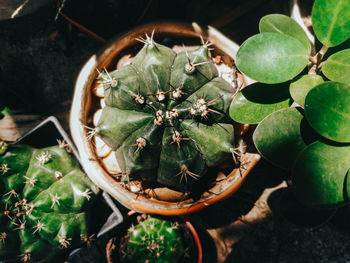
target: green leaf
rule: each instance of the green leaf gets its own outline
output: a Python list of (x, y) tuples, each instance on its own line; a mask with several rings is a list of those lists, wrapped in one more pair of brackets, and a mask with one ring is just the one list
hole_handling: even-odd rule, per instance
[(299, 41), (294, 38), (287, 35), (278, 33), (266, 32), (254, 36), (246, 40), (242, 45), (237, 53), (236, 64), (239, 70), (248, 76), (262, 83), (280, 83), (291, 79), (300, 73), (304, 69), (308, 62), (309, 54), (308, 49)]
[(6, 106), (6, 107), (3, 108), (1, 112), (3, 115), (11, 115), (12, 113), (11, 109), (10, 108)]
[(300, 106), (304, 108), (304, 104), (305, 98), (307, 94), (311, 89), (320, 84), (324, 82), (323, 78), (321, 76), (317, 75), (303, 75), (292, 81), (292, 82), (289, 89), (291, 96), (295, 102), (299, 104)]
[(300, 113), (300, 108), (286, 108), (275, 112), (266, 117), (257, 127), (253, 135), (254, 144), (261, 155), (266, 159), (275, 165), (288, 170), (291, 168), (298, 155), (307, 145), (304, 141), (303, 135), (310, 133), (311, 128), (307, 123), (302, 113)]
[(339, 142), (350, 142), (350, 86), (342, 83), (334, 82), (326, 82), (319, 85), (312, 89), (307, 95), (305, 101), (305, 114), (308, 121), (313, 128), (321, 135), (328, 139)]
[(350, 84), (350, 49), (345, 49), (330, 56), (322, 65), (322, 71), (325, 76), (329, 79), (333, 81), (336, 81), (348, 84)]
[(346, 40), (350, 37), (350, 0), (316, 0), (313, 7), (312, 12), (312, 19), (313, 29), (317, 37), (325, 46), (330, 47), (336, 46), (340, 44)]
[(284, 83), (272, 85), (259, 83), (255, 83), (250, 85), (246, 87), (240, 92), (236, 95), (232, 101), (229, 112), (231, 118), (236, 121), (241, 123), (254, 124), (258, 123), (264, 119), (268, 115), (280, 109), (290, 107), (290, 100), (288, 88), (289, 88), (289, 82)]
[(290, 36), (300, 41), (308, 51), (310, 54), (311, 48), (310, 41), (307, 36), (305, 32), (296, 21), (289, 17), (284, 15), (278, 14), (269, 14), (260, 19), (259, 28), (260, 33), (269, 32), (275, 32), (285, 34)]
[(325, 206), (336, 205), (344, 203), (344, 186), (345, 176), (350, 166), (350, 145), (332, 145), (317, 141), (306, 148), (298, 157), (292, 172), (293, 190), (299, 200), (305, 204), (316, 206)]

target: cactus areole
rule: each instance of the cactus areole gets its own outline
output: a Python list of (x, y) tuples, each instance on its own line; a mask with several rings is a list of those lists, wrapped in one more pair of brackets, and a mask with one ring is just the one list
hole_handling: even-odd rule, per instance
[(61, 262), (57, 255), (63, 253), (65, 249), (84, 243), (89, 243), (92, 237), (89, 231), (88, 225), (87, 206), (96, 195), (98, 190), (80, 169), (78, 164), (66, 151), (65, 147), (55, 146), (42, 149), (37, 149), (23, 145), (6, 145), (2, 142), (2, 147), (7, 150), (0, 152), (0, 254), (0, 260), (13, 259), (24, 262)]
[(176, 53), (171, 49), (155, 42), (152, 37), (146, 35), (147, 39), (138, 39), (145, 44), (135, 57), (131, 63), (111, 72), (105, 71), (99, 74), (99, 82), (104, 86), (104, 97), (106, 105), (103, 109), (101, 117), (92, 134), (99, 137), (113, 150), (122, 173), (121, 178), (126, 181), (136, 179), (160, 184), (179, 191), (188, 192), (193, 191), (195, 185), (203, 185), (203, 177), (208, 167), (214, 167), (222, 160), (225, 155), (231, 154), (234, 138), (233, 128), (227, 114), (235, 89), (222, 78), (218, 76), (218, 72), (210, 57), (209, 50), (210, 43), (205, 43), (200, 47), (194, 50)]

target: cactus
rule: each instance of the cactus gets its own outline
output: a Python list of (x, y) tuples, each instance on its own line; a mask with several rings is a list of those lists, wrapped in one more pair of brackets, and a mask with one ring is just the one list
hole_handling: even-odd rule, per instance
[(90, 135), (97, 135), (114, 151), (118, 164), (121, 169), (121, 180), (127, 181), (137, 179), (160, 184), (184, 192), (193, 190), (194, 186), (200, 184), (208, 167), (216, 166), (226, 155), (232, 152), (234, 139), (233, 128), (227, 114), (235, 89), (222, 78), (218, 76), (218, 72), (210, 57), (209, 43), (205, 43), (197, 49), (175, 53), (172, 49), (154, 42), (153, 35), (144, 39), (138, 39), (145, 44), (131, 63), (111, 72), (105, 71), (99, 74), (99, 82), (104, 86), (104, 97), (106, 105), (103, 109), (101, 117), (95, 128), (89, 131)]
[(159, 263), (163, 262), (172, 263), (180, 262), (183, 258), (185, 254), (185, 249), (182, 240), (179, 223), (160, 219), (148, 216), (148, 218), (135, 226), (132, 225), (128, 231), (127, 237), (127, 245), (126, 250), (121, 253), (127, 256), (126, 257), (129, 262), (142, 263), (146, 262), (150, 263), (155, 262)]
[(23, 145), (8, 145), (3, 142), (1, 146), (5, 144), (7, 149), (0, 157), (0, 210), (0, 259), (16, 258), (25, 262), (57, 262), (57, 255), (63, 253), (66, 248), (76, 245), (78, 241), (91, 242), (91, 237), (88, 227), (87, 214), (87, 202), (96, 195), (98, 190), (80, 169), (78, 163), (66, 151), (64, 147), (54, 146), (42, 149), (37, 149)]

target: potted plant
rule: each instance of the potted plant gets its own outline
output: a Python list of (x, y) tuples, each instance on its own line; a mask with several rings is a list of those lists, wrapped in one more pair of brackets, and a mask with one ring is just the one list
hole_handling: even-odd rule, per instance
[[(169, 23), (158, 23), (140, 27), (114, 40), (100, 54), (92, 56), (80, 73), (76, 84), (70, 122), (72, 135), (80, 154), (84, 168), (94, 182), (128, 208), (145, 213), (154, 213), (170, 215), (194, 212), (227, 197), (237, 190), (250, 170), (259, 159), (258, 155), (245, 150), (245, 145), (249, 140), (249, 135), (245, 133), (247, 127), (238, 125), (234, 135), (232, 123), (228, 118), (228, 107), (238, 86), (245, 85), (245, 79), (236, 74), (233, 62), (237, 45), (228, 40), (211, 27), (207, 32), (195, 24), (191, 27), (183, 24)], [(228, 166), (217, 169), (218, 165), (225, 158), (229, 159)], [(207, 51), (213, 48), (215, 53), (211, 58)], [(236, 161), (236, 168), (233, 164), (232, 155)], [(202, 85), (204, 90), (196, 92)]]
[[(4, 262), (43, 262), (64, 261), (67, 257), (69, 251), (78, 246), (89, 244), (94, 238), (93, 231), (96, 231), (97, 220), (91, 220), (91, 205), (96, 204), (98, 189), (81, 170), (76, 158), (71, 155), (75, 151), (72, 144), (67, 144), (64, 139), (70, 142), (60, 126), (55, 118), (50, 117), (24, 136), (15, 144), (9, 144), (0, 140), (0, 173), (1, 177), (0, 184), (0, 220), (1, 224), (0, 231), (0, 259)], [(59, 146), (55, 140), (58, 139)]]
[(237, 53), (236, 65), (240, 71), (258, 82), (246, 87), (233, 99), (230, 110), (230, 117), (241, 123), (258, 124), (253, 136), (254, 144), (262, 156), (276, 165), (291, 172), (292, 189), (296, 198), (304, 204), (319, 208), (333, 208), (348, 203), (349, 184), (347, 175), (350, 167), (349, 126), (350, 101), (349, 60), (350, 52), (348, 39), (350, 35), (350, 3), (345, 0), (315, 0), (312, 10), (312, 27), (317, 39), (315, 45), (311, 45), (304, 31), (295, 21), (285, 16), (275, 14), (266, 16), (261, 19), (259, 26), (260, 33), (246, 40)]
[(191, 223), (187, 219), (178, 217), (168, 218), (164, 218), (143, 214), (138, 214), (133, 211), (129, 211), (127, 220), (116, 231), (115, 237), (109, 240), (106, 247), (107, 263), (120, 262), (194, 262), (198, 263), (202, 262), (202, 247), (197, 232)]

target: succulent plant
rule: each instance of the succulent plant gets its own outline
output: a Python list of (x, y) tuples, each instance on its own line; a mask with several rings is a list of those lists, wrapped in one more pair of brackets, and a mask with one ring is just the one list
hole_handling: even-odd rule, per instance
[(132, 225), (128, 231), (126, 247), (122, 253), (129, 262), (142, 263), (146, 262), (150, 263), (159, 262), (176, 263), (183, 259), (185, 252), (185, 248), (182, 239), (180, 226), (177, 222), (173, 222), (149, 216), (147, 216), (148, 218), (136, 225)]
[(350, 138), (349, 134), (350, 122), (350, 4), (349, 0), (315, 0), (312, 10), (312, 25), (316, 38), (314, 47), (318, 52), (314, 52), (306, 33), (294, 20), (286, 16), (274, 14), (263, 17), (259, 23), (260, 34), (253, 36), (244, 42), (238, 51), (236, 63), (239, 70), (259, 82), (246, 87), (233, 99), (230, 109), (230, 114), (233, 119), (241, 123), (259, 124), (254, 132), (253, 139), (256, 147), (262, 156), (276, 165), (291, 172), (292, 188), (295, 195), (302, 203), (315, 207), (329, 207), (333, 208), (348, 202), (350, 186), (348, 171), (350, 167)]
[(83, 242), (90, 242), (92, 237), (89, 232), (87, 213), (87, 206), (90, 200), (96, 196), (98, 190), (80, 169), (78, 163), (67, 153), (63, 143), (59, 146), (54, 146), (41, 149), (37, 149), (24, 145), (8, 145), (2, 141), (1, 148), (7, 148), (0, 156), (0, 206), (1, 210), (0, 221), (0, 259), (16, 258), (26, 262), (52, 262), (58, 258), (54, 258), (67, 248)]
[(222, 78), (218, 76), (218, 72), (209, 55), (209, 43), (204, 43), (198, 49), (176, 53), (171, 49), (155, 42), (152, 36), (145, 39), (138, 39), (145, 44), (135, 57), (131, 63), (111, 72), (102, 72), (98, 77), (104, 88), (105, 105), (100, 120), (96, 127), (91, 131), (91, 135), (97, 135), (114, 151), (117, 161), (122, 172), (121, 176), (124, 181), (139, 179), (151, 182), (155, 182), (180, 191), (191, 191), (195, 183), (200, 183), (208, 167), (212, 167), (218, 164), (224, 156), (232, 152), (234, 138), (233, 127), (227, 113), (235, 90), (231, 85)]

